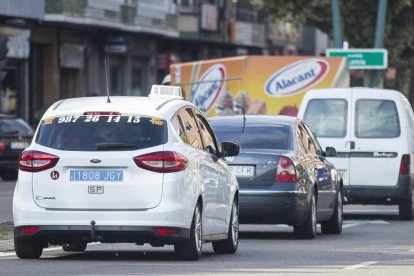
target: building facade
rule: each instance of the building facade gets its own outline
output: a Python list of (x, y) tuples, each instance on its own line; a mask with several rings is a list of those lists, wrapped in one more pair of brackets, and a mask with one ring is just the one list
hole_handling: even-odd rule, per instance
[[(289, 54), (293, 44), (296, 52), (300, 38), (299, 31), (291, 29), (276, 37), (271, 36), (275, 30), (264, 14), (255, 10), (248, 0), (51, 0), (0, 0), (0, 70), (5, 72), (0, 89), (0, 112), (14, 114), (22, 117), (35, 126), (46, 108), (55, 101), (70, 97), (101, 95), (147, 95), (153, 83), (160, 83), (163, 77), (169, 73), (170, 63), (240, 55)], [(2, 37), (7, 41), (7, 58), (2, 69), (1, 51)]]

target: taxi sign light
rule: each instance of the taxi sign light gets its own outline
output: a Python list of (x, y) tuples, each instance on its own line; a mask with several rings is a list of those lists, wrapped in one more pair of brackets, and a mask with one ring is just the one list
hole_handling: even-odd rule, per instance
[(168, 98), (183, 99), (182, 93), (181, 91), (181, 87), (177, 86), (157, 85), (153, 85), (149, 96), (153, 98)]

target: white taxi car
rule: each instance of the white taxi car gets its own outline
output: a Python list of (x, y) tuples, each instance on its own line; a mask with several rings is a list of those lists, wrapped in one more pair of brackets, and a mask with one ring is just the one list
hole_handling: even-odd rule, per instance
[(179, 259), (196, 260), (201, 256), (202, 242), (212, 242), (215, 253), (235, 253), (238, 245), (238, 183), (223, 159), (238, 154), (239, 145), (226, 141), (220, 145), (202, 113), (188, 101), (182, 99), (180, 87), (154, 85), (148, 97), (86, 97), (61, 100), (52, 105), (45, 113), (28, 148), (23, 152), (18, 161), (19, 173), (13, 200), (14, 238), (15, 250), (18, 257), (24, 259), (40, 258), (44, 248), (50, 245), (62, 245), (64, 251), (85, 251), (88, 242), (114, 243), (119, 242), (129, 242), (141, 245), (147, 242), (153, 246), (174, 245), (175, 253)]

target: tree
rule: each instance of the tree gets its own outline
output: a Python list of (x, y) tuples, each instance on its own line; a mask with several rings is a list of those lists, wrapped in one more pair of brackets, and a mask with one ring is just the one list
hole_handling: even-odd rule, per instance
[[(389, 55), (389, 67), (396, 67), (396, 88), (402, 91), (409, 96), (411, 102), (414, 102), (414, 0), (388, 0), (385, 31), (384, 36), (384, 48), (388, 49)], [(332, 23), (331, 0), (292, 0), (288, 1), (280, 0), (252, 0), (252, 2), (257, 8), (265, 10), (270, 14), (299, 26), (304, 25), (315, 27), (326, 33), (332, 38)], [(379, 0), (375, 1), (371, 0), (339, 0), (343, 39), (349, 42), (350, 47), (355, 48), (373, 48), (374, 43), (378, 4)]]

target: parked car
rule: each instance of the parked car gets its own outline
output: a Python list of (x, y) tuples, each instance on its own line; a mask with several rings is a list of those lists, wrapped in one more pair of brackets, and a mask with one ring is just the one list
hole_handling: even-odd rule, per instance
[(240, 145), (240, 152), (238, 156), (225, 158), (237, 177), (240, 189), (240, 212), (239, 217), (240, 223), (259, 224), (287, 224), (293, 226), (295, 237), (300, 238), (311, 239), (316, 236), (317, 223), (321, 223), (322, 232), (329, 234), (339, 234), (342, 230), (343, 212), (342, 189), (342, 180), (340, 175), (332, 164), (326, 160), (327, 156), (335, 156), (336, 152), (334, 148), (328, 146), (324, 152), (318, 142), (305, 122), (295, 117), (262, 115), (248, 115), (244, 116), (219, 116), (209, 118), (209, 122), (220, 141), (234, 141)]
[(20, 155), (25, 148), (28, 147), (33, 136), (34, 131), (30, 125), (21, 118), (15, 117), (10, 115), (0, 114), (0, 176), (5, 180), (13, 180), (17, 178), (18, 167), (17, 166), (17, 162)]
[(239, 148), (235, 143), (223, 142), (220, 146), (202, 113), (191, 103), (183, 100), (180, 88), (171, 86), (154, 86), (149, 97), (88, 97), (62, 100), (52, 105), (45, 113), (30, 147), (23, 152), (19, 160), (19, 175), (13, 200), (14, 242), (17, 256), (24, 259), (39, 258), (44, 247), (51, 245), (61, 245), (65, 251), (85, 251), (87, 243), (98, 241), (102, 243), (127, 242), (140, 244), (148, 243), (154, 246), (173, 245), (178, 259), (193, 260), (200, 258), (203, 242), (212, 242), (215, 253), (235, 253), (238, 246), (238, 181), (231, 173), (223, 158), (237, 155)]
[(414, 166), (413, 162), (414, 154), (414, 115), (411, 105), (403, 93), (394, 90), (367, 88), (328, 88), (308, 91), (305, 95), (298, 113), (298, 117), (306, 121), (315, 133), (322, 146), (331, 145), (337, 149), (338, 155), (328, 159), (343, 173), (344, 187), (344, 203), (353, 204), (371, 204), (398, 205), (400, 220), (412, 220), (414, 216)]

